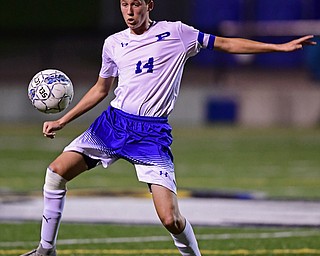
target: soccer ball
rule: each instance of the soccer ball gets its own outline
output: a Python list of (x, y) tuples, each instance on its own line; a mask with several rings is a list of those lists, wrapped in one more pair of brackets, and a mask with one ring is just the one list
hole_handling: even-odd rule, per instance
[(73, 85), (71, 81), (66, 74), (61, 71), (54, 69), (48, 69), (39, 72), (33, 77), (29, 84), (28, 89), (28, 96), (33, 106), (38, 110), (44, 113), (58, 113), (62, 111), (67, 108), (72, 100), (74, 93), (73, 89)]

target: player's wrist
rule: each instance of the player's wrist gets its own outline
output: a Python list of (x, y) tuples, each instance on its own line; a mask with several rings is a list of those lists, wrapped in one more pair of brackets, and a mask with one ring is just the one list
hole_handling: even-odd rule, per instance
[(287, 50), (286, 45), (284, 44), (274, 44), (274, 51), (277, 52), (286, 52)]
[(63, 118), (59, 118), (61, 119), (57, 120), (59, 127), (62, 128), (67, 125), (68, 121)]

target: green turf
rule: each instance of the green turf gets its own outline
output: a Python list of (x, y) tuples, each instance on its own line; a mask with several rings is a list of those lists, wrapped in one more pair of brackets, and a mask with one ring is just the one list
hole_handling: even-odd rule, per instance
[(320, 130), (268, 129), (259, 129), (255, 130), (222, 128), (218, 129), (190, 129), (176, 131), (176, 142), (174, 146), (177, 161), (176, 165), (182, 186), (190, 187), (240, 191), (261, 192), (269, 196), (284, 197), (319, 197), (320, 173)]
[[(272, 197), (309, 198), (315, 199), (320, 197), (320, 129), (244, 129), (225, 127), (177, 128), (173, 131), (174, 139), (172, 149), (175, 156), (175, 164), (179, 189), (203, 189), (229, 193), (236, 192), (245, 192), (261, 194)], [(72, 124), (59, 133), (56, 139), (50, 140), (41, 136), (41, 124), (38, 126), (1, 126), (0, 131), (0, 187), (2, 191), (28, 192), (33, 191), (41, 191), (46, 166), (59, 154), (62, 149), (71, 139), (82, 131), (81, 126)], [(145, 191), (145, 185), (137, 182), (134, 167), (121, 159), (107, 170), (100, 167), (85, 173), (68, 184), (70, 190), (84, 189), (93, 190), (124, 190)]]
[[(245, 192), (263, 194), (270, 197), (310, 198), (320, 198), (320, 129), (244, 129), (224, 127), (180, 128), (176, 127), (173, 132), (174, 140), (172, 147), (175, 158), (175, 164), (179, 189), (202, 189), (226, 192)], [(0, 131), (0, 190), (20, 192), (41, 191), (46, 166), (59, 154), (62, 149), (71, 139), (83, 130), (77, 125), (71, 125), (59, 133), (56, 139), (50, 140), (41, 136), (41, 126), (18, 126), (1, 126)], [(85, 173), (69, 183), (69, 189), (129, 190), (140, 191), (145, 191), (145, 185), (137, 182), (133, 166), (121, 159), (107, 170), (100, 167)]]
[[(162, 226), (137, 226), (119, 225), (87, 224), (68, 224), (64, 223), (61, 227), (59, 238), (58, 249), (59, 255), (131, 255), (135, 256), (142, 255), (179, 255), (174, 246), (169, 236)], [(320, 231), (316, 229), (291, 229), (271, 228), (267, 229), (257, 228), (224, 228), (202, 227), (194, 227), (195, 231), (199, 239), (199, 245), (202, 250), (203, 255), (320, 255), (320, 245), (318, 242), (320, 238)], [(36, 246), (38, 239), (38, 233), (33, 231), (39, 230), (39, 223), (32, 223), (17, 224), (0, 224), (0, 255), (16, 255)], [(149, 239), (153, 237), (155, 241), (151, 242), (143, 241), (145, 239)], [(7, 242), (21, 243), (19, 245), (11, 244)], [(133, 238), (142, 240), (138, 241), (132, 241)], [(116, 239), (123, 238), (120, 242)], [(110, 241), (111, 237), (115, 240)]]

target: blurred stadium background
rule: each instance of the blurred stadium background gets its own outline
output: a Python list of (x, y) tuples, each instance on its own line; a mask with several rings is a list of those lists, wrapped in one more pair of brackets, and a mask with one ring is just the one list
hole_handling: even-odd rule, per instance
[[(246, 126), (268, 127), (273, 126), (314, 127), (318, 125), (320, 117), (320, 47), (309, 47), (302, 51), (286, 54), (273, 53), (254, 56), (240, 55), (229, 55), (221, 53), (204, 51), (190, 60), (187, 65), (180, 97), (172, 117), (172, 124), (185, 124), (225, 123)], [(1, 111), (0, 116), (1, 123), (33, 122), (48, 118), (33, 110), (26, 96), (27, 83), (35, 73), (46, 68), (55, 68), (63, 70), (71, 77), (75, 85), (76, 96), (74, 104), (95, 81), (100, 67), (100, 55), (104, 38), (125, 27), (119, 10), (118, 1), (112, 0), (89, 0), (48, 1), (32, 0), (27, 1), (17, 0), (11, 1), (1, 0), (0, 19), (1, 40), (0, 47), (1, 103), (7, 111)], [(155, 20), (180, 20), (203, 31), (225, 36), (240, 36), (268, 42), (282, 42), (308, 33), (320, 35), (320, 1), (316, 0), (185, 0), (158, 0), (152, 16)], [(92, 120), (98, 112), (93, 112), (79, 121)], [(102, 104), (101, 109), (106, 106)]]

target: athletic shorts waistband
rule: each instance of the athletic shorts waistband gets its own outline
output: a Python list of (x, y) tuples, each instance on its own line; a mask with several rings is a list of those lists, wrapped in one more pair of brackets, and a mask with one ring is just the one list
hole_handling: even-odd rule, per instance
[(161, 117), (145, 116), (141, 116), (128, 113), (116, 108), (109, 106), (109, 108), (110, 112), (114, 112), (113, 111), (117, 114), (129, 119), (137, 121), (149, 122), (158, 123), (168, 123), (168, 117)]

